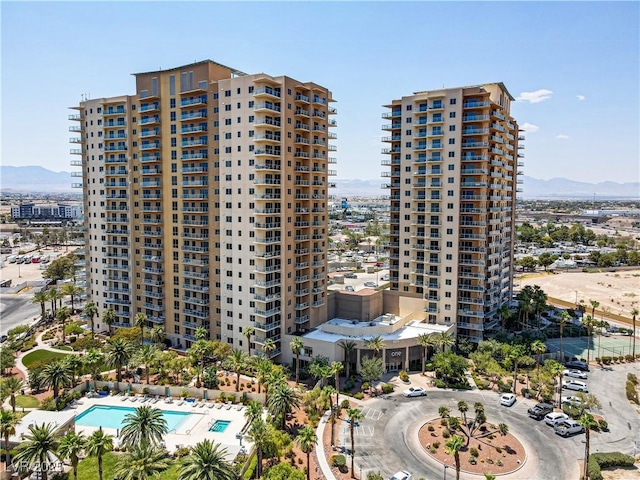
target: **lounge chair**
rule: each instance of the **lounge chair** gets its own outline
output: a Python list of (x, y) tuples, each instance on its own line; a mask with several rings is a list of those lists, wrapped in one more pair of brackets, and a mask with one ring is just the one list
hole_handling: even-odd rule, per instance
[(212, 409), (214, 407), (214, 403), (210, 402), (207, 402), (206, 406), (208, 409)]
[(138, 397), (136, 396), (131, 396), (130, 399), (131, 402), (136, 402), (138, 399)]
[(176, 405), (181, 406), (185, 403), (184, 400), (181, 400), (177, 402)]
[(205, 402), (204, 401), (200, 401), (197, 405), (198, 408), (203, 408), (205, 406)]
[(237, 411), (241, 411), (243, 409), (244, 405), (240, 404), (239, 404), (237, 408)]
[(153, 404), (157, 403), (159, 400), (159, 395), (156, 395), (154, 399), (152, 401)]
[(223, 405), (222, 403), (217, 403), (215, 408), (218, 409), (222, 409)]
[(233, 405), (230, 403), (229, 403), (226, 408), (226, 410), (230, 410), (231, 409)]
[(120, 400), (123, 402), (127, 400), (129, 397), (129, 393), (127, 392), (125, 392), (121, 398)]
[(174, 402), (173, 401), (172, 397), (166, 397), (164, 401), (164, 403), (170, 404)]

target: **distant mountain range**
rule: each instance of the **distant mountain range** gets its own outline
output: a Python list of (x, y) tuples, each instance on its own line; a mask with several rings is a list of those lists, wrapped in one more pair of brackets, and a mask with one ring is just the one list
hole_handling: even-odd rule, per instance
[[(573, 199), (582, 199), (593, 198), (594, 194), (601, 199), (613, 199), (640, 198), (640, 182), (618, 183), (605, 181), (596, 184), (576, 181), (564, 178), (555, 178), (548, 180), (543, 180), (523, 175), (522, 198)], [(71, 182), (80, 183), (80, 179), (71, 177), (69, 172), (55, 172), (39, 166), (14, 167), (10, 166), (0, 166), (0, 187), (3, 192), (49, 192), (53, 193), (79, 191), (71, 188)], [(332, 189), (330, 193), (340, 197), (379, 197), (388, 195), (388, 190), (380, 188), (384, 179), (374, 180), (336, 179), (336, 189)]]

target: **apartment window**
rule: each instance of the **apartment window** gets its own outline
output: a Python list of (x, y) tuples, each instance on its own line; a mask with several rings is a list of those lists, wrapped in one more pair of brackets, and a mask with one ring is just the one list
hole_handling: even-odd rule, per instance
[(248, 93), (252, 94), (253, 92), (254, 94), (254, 86), (249, 86), (248, 89)]
[(248, 107), (251, 108), (255, 107), (254, 106), (254, 101), (249, 101), (248, 103)]
[(452, 294), (451, 296), (451, 292), (445, 292), (445, 297), (447, 298), (451, 298)]
[(170, 114), (170, 121), (176, 121), (176, 113), (175, 111), (171, 111)]
[(455, 138), (452, 138), (448, 139), (448, 144), (452, 145), (455, 144)]
[(445, 272), (448, 273), (452, 273), (452, 268), (451, 266), (447, 266), (446, 268), (445, 266)]
[[(170, 75), (169, 80), (169, 93), (170, 95), (174, 95), (176, 94), (175, 87), (175, 75)], [(175, 102), (174, 104), (172, 108), (175, 107)], [(171, 99), (173, 100), (175, 101), (175, 99)]]
[(407, 117), (405, 120), (406, 123), (412, 123), (412, 119), (411, 117)]
[(448, 179), (447, 179), (449, 184), (453, 184), (455, 181), (454, 177), (448, 177)]
[(453, 233), (453, 229), (450, 228), (446, 229), (447, 236), (448, 235), (452, 235)]
[(458, 99), (452, 98), (450, 100), (450, 105), (454, 105), (456, 104), (456, 100)]
[(225, 97), (230, 97), (231, 95), (231, 90), (225, 90)]
[(405, 146), (408, 148), (411, 148), (412, 142), (406, 142)]
[(450, 197), (454, 196), (454, 191), (452, 190), (448, 190), (447, 192), (447, 196), (451, 196)]
[(446, 279), (445, 281), (445, 285), (450, 286), (452, 285), (452, 280), (450, 279)]
[(225, 119), (225, 125), (228, 126), (232, 125), (232, 120), (230, 119)]
[(448, 152), (448, 157), (451, 158), (455, 158), (455, 152), (451, 151)]
[(230, 133), (225, 133), (225, 139), (230, 139), (232, 138), (232, 134)]
[(412, 131), (413, 130), (409, 129), (405, 131), (405, 134), (410, 136), (411, 134), (412, 136)]
[(406, 105), (406, 111), (411, 111), (412, 109), (412, 105)]
[(254, 118), (256, 118), (252, 115), (250, 115), (248, 119), (249, 123), (254, 123)]
[(450, 130), (452, 132), (456, 130), (455, 125), (450, 125), (449, 128), (449, 132)]
[(215, 106), (213, 108), (213, 112), (214, 114), (218, 114), (219, 112), (219, 107)]
[(225, 111), (231, 111), (232, 107), (230, 104), (226, 104), (228, 105), (225, 105)]
[(217, 92), (215, 93), (213, 93), (213, 99), (216, 100), (220, 97), (219, 96)]
[(448, 164), (448, 169), (449, 171), (453, 171), (455, 170), (455, 166), (454, 164), (450, 164), (449, 166)]
[(449, 118), (455, 118), (456, 116), (456, 112), (449, 112)]

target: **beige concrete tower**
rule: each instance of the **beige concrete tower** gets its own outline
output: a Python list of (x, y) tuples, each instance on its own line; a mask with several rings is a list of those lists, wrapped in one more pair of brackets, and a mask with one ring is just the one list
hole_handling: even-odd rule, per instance
[[(280, 336), (313, 327), (326, 320), (327, 202), (333, 150), (331, 129), (334, 125), (331, 92), (317, 84), (300, 82), (286, 76), (250, 75), (208, 60), (167, 70), (136, 74), (136, 96), (86, 101), (80, 104), (83, 181), (88, 236), (91, 254), (88, 258), (91, 279), (89, 295), (103, 309), (113, 306), (117, 314), (117, 326), (132, 326), (136, 312), (145, 312), (150, 325), (163, 325), (174, 347), (188, 348), (194, 340), (197, 327), (204, 327), (213, 338), (247, 350), (244, 328), (255, 328), (250, 347), (253, 353), (276, 357), (281, 353)], [(88, 118), (101, 122), (103, 141), (89, 152)], [(111, 120), (122, 129), (111, 128)]]
[(393, 123), (382, 126), (392, 134), (382, 139), (391, 145), (382, 151), (390, 157), (382, 163), (391, 167), (383, 176), (391, 180), (382, 187), (390, 189), (390, 254), (391, 288), (406, 297), (421, 297), (430, 323), (456, 324), (458, 337), (479, 342), (486, 331), (496, 326), (499, 320), (498, 309), (511, 298), (517, 176), (521, 149), (518, 125), (510, 115), (510, 104), (513, 99), (502, 82), (484, 85), (419, 92), (386, 105), (391, 110), (382, 116)]

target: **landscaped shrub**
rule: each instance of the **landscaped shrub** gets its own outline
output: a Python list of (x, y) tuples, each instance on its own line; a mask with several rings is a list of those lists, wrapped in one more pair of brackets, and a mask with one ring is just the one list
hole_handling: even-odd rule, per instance
[(598, 421), (598, 425), (599, 429), (603, 431), (607, 431), (608, 429), (608, 423), (607, 421), (603, 419), (599, 419)]
[(443, 380), (437, 379), (435, 379), (434, 383), (437, 388), (447, 388), (447, 384)]
[(399, 377), (401, 381), (405, 382), (409, 381), (409, 377), (408, 373), (404, 370), (401, 370), (399, 374)]
[(504, 466), (503, 465), (503, 464), (502, 460), (498, 459), (496, 462), (496, 465), (500, 467)]
[(354, 388), (355, 384), (356, 383), (352, 380), (347, 380), (349, 381), (346, 381), (343, 387), (344, 389), (348, 391)]
[(394, 388), (393, 384), (387, 383), (382, 386), (382, 390), (384, 394), (389, 394), (393, 392)]
[(358, 392), (353, 395), (354, 398), (360, 400), (364, 399), (364, 393), (362, 392)]
[(438, 447), (442, 444), (438, 441), (435, 441), (432, 445), (435, 449), (440, 448)]
[(476, 386), (481, 390), (485, 390), (489, 388), (490, 382), (487, 380), (480, 378), (476, 378), (478, 379), (475, 379)]
[(629, 401), (637, 404), (640, 403), (640, 399), (639, 401), (638, 395), (635, 384), (627, 379), (626, 386), (626, 395)]
[(436, 429), (431, 425), (428, 426), (428, 431), (431, 432), (432, 432)]
[(594, 453), (590, 454), (587, 468), (588, 472), (588, 476), (590, 480), (603, 480), (603, 477), (601, 473), (601, 468), (615, 467), (619, 466), (624, 467), (629, 467), (634, 465), (634, 458), (631, 456), (623, 454), (619, 452), (609, 452), (605, 453)]
[(473, 447), (471, 447), (469, 451), (471, 456), (476, 457), (480, 456), (479, 455), (479, 453), (477, 449)]
[(361, 390), (363, 391), (368, 390), (370, 386), (369, 382), (363, 382), (361, 386)]
[(443, 438), (445, 438), (446, 439), (450, 437), (450, 432), (448, 430), (444, 430), (442, 434)]
[(344, 399), (341, 403), (341, 408), (346, 409), (350, 407), (350, 404), (348, 399)]
[(338, 467), (338, 468), (346, 466), (346, 459), (344, 455), (335, 455), (330, 458), (330, 459), (332, 466)]
[(627, 381), (629, 381), (635, 385), (639, 384), (638, 383), (638, 379), (636, 375), (632, 373), (628, 373), (627, 377)]

